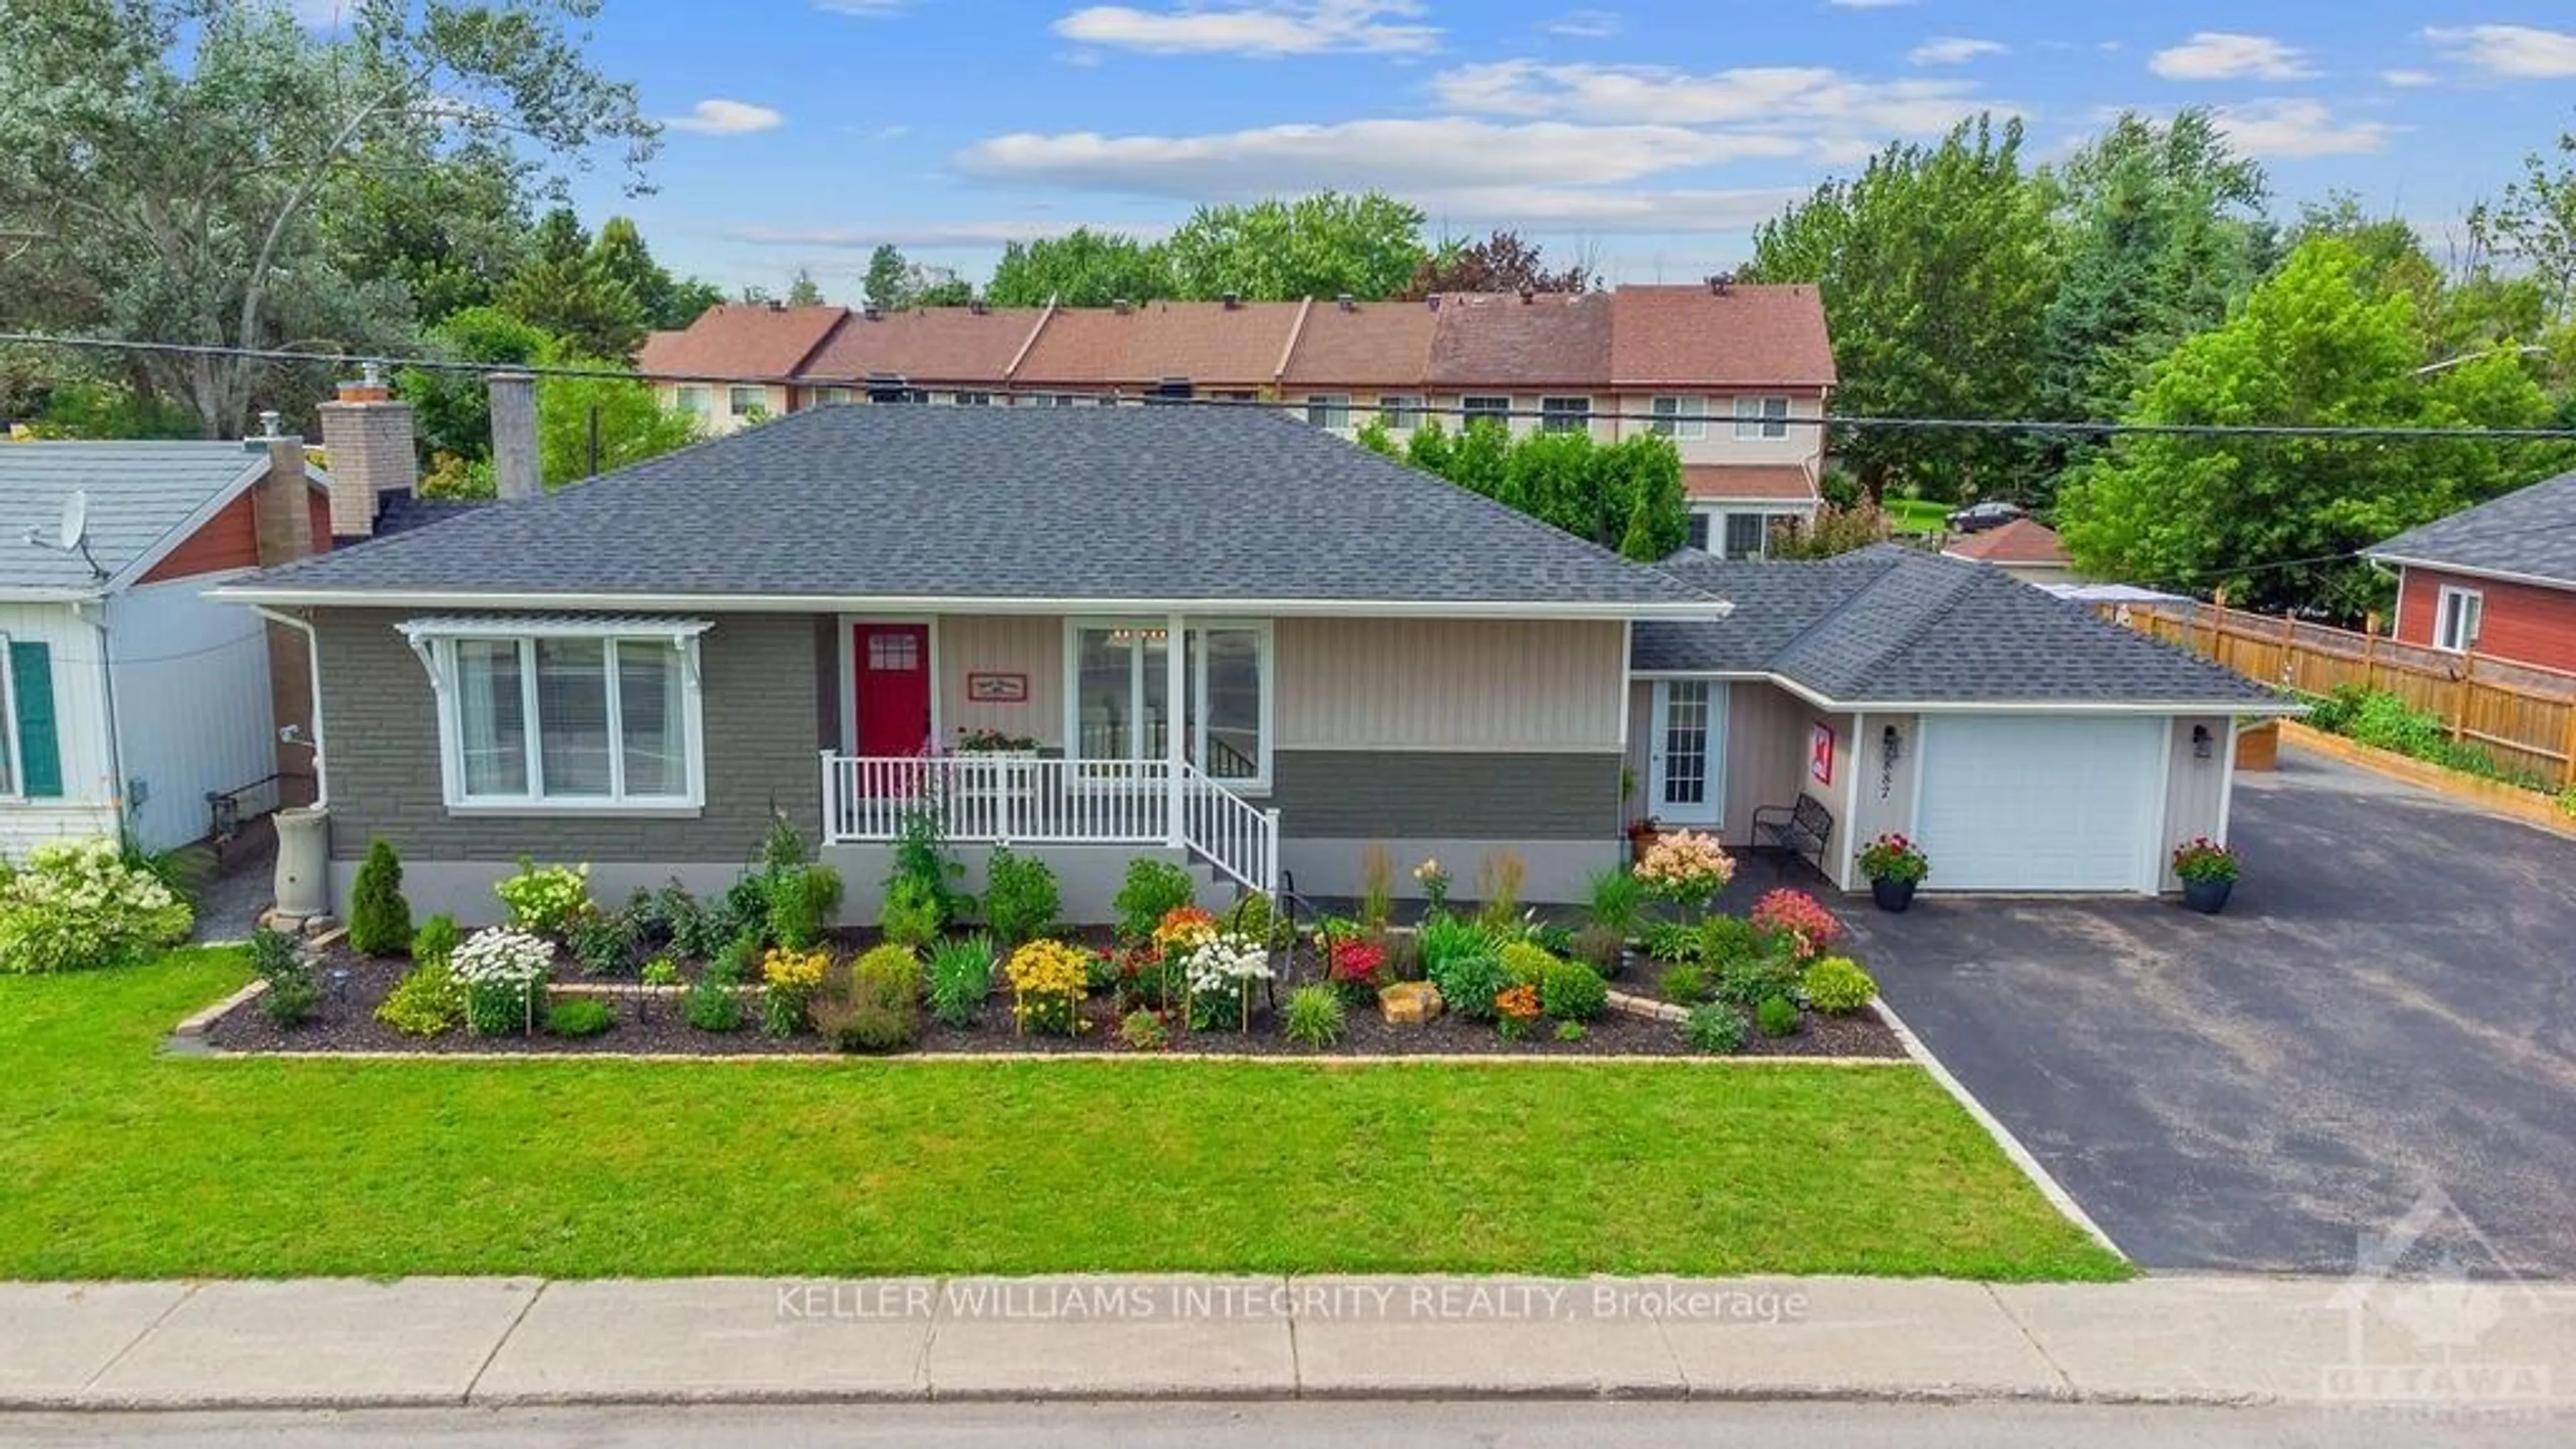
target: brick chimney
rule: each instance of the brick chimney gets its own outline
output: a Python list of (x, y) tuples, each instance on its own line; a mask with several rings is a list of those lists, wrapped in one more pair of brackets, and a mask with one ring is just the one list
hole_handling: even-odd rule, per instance
[(246, 449), (266, 452), (269, 470), (251, 492), (258, 565), (269, 568), (328, 548), (328, 539), (315, 540), (313, 511), (303, 441), (299, 436), (281, 434), (276, 410), (261, 412), (262, 434), (245, 441)]
[(503, 503), (536, 498), (542, 491), (534, 392), (535, 378), (521, 370), (489, 373), (487, 380), (493, 441), (492, 459), (497, 496)]
[(331, 477), (331, 532), (338, 537), (371, 537), (383, 493), (412, 493), (417, 487), (418, 477), (411, 404), (393, 399), (375, 364), (368, 364), (361, 380), (339, 383), (336, 400), (318, 405)]

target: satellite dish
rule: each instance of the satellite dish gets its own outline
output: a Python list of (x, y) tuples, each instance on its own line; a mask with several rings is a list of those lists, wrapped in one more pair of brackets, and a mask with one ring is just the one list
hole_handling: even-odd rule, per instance
[(88, 501), (85, 489), (75, 489), (65, 498), (59, 526), (58, 546), (62, 551), (69, 552), (81, 549), (85, 539), (88, 519)]

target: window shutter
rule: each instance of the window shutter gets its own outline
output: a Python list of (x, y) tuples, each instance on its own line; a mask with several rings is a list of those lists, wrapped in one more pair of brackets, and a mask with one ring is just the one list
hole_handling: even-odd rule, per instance
[(59, 734), (50, 666), (50, 647), (43, 642), (12, 642), (8, 647), (21, 758), (22, 794), (32, 798), (57, 798), (63, 795)]

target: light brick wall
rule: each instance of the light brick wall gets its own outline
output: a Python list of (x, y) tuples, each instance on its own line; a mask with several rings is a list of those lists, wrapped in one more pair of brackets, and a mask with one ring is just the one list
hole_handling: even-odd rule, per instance
[(331, 499), (331, 526), (334, 536), (359, 537), (372, 533), (377, 495), (386, 491), (411, 491), (418, 485), (412, 407), (400, 401), (329, 401), (318, 406), (333, 484)]

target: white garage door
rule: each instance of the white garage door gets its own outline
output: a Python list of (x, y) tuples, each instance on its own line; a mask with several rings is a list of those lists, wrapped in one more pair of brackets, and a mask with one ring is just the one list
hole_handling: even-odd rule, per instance
[(2152, 891), (2162, 848), (2162, 759), (2168, 725), (2158, 718), (2050, 716), (1935, 716), (1923, 722), (1917, 837), (1932, 863), (1931, 889), (2010, 891)]

